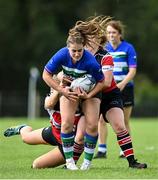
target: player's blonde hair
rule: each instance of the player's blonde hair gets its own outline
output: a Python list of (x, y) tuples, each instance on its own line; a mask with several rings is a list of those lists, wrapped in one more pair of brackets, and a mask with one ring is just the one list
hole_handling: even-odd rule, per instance
[(82, 21), (77, 21), (74, 27), (73, 28), (69, 30), (69, 35), (67, 39), (67, 45), (69, 46), (70, 42), (71, 43), (83, 44), (83, 46), (88, 45), (90, 45), (91, 39), (95, 37), (100, 37), (100, 35), (104, 33), (102, 33), (102, 28), (100, 24), (100, 22), (95, 19), (88, 19), (90, 20)]
[(106, 29), (108, 22), (110, 22), (113, 18), (111, 16), (107, 16), (102, 15), (98, 16), (92, 16), (87, 19), (89, 22), (93, 23), (97, 23), (99, 26), (100, 27), (99, 32), (95, 37), (95, 38), (100, 39), (100, 43), (99, 46), (104, 47), (104, 46), (107, 41), (106, 33)]
[[(93, 38), (100, 39), (100, 43), (98, 45), (102, 47), (106, 44), (107, 40), (107, 36), (106, 32), (107, 26), (111, 26), (118, 31), (121, 35), (121, 40), (123, 39), (124, 35), (124, 24), (120, 21), (116, 20), (115, 21), (113, 17), (109, 16), (99, 15), (101, 16), (92, 16), (88, 18), (84, 21), (77, 21), (75, 25), (72, 29), (69, 30), (69, 35), (67, 39), (67, 45), (69, 46), (70, 42), (71, 43), (83, 44), (83, 46), (87, 45), (91, 46), (90, 41), (91, 43)], [(97, 45), (97, 42), (93, 42), (96, 43)]]

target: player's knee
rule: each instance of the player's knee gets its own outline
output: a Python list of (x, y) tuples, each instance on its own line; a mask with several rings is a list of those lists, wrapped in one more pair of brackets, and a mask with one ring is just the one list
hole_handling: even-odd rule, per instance
[(24, 143), (29, 144), (28, 142), (28, 138), (27, 135), (23, 135), (21, 138)]
[(21, 138), (24, 144), (25, 143), (30, 145), (34, 144), (34, 139), (33, 141), (32, 135), (31, 137), (29, 133), (26, 134), (21, 136)]
[(84, 135), (82, 134), (77, 134), (75, 137), (75, 142), (79, 144), (83, 144), (84, 142)]
[(124, 125), (120, 125), (119, 123), (115, 125), (115, 129), (116, 133), (119, 133), (125, 130), (126, 129)]
[(86, 131), (89, 132), (91, 133), (89, 134), (96, 134), (96, 133), (98, 130), (98, 124), (93, 124), (89, 123), (91, 124), (86, 124)]
[(71, 132), (73, 129), (73, 125), (69, 123), (63, 123), (62, 126), (62, 130), (64, 130), (64, 132)]

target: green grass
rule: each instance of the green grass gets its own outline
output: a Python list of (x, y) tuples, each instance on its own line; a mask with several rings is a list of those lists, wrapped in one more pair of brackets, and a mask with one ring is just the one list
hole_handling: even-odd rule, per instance
[[(26, 118), (21, 118), (17, 119), (13, 118), (0, 118), (0, 123), (0, 179), (60, 179), (154, 179), (158, 178), (158, 119), (131, 119), (132, 136), (136, 157), (139, 161), (148, 163), (148, 169), (140, 170), (132, 169), (128, 168), (128, 164), (126, 160), (118, 158), (119, 153), (119, 149), (117, 144), (115, 135), (109, 126), (108, 149), (108, 158), (99, 160), (93, 160), (92, 167), (89, 171), (71, 171), (65, 170), (60, 167), (56, 168), (44, 169), (36, 170), (31, 168), (32, 161), (40, 155), (50, 150), (53, 147), (49, 146), (39, 145), (33, 146), (22, 143), (20, 136), (16, 136), (8, 138), (3, 137), (3, 132), (6, 128), (10, 126), (19, 124), (26, 123), (30, 125), (34, 128), (40, 128), (48, 125), (48, 119), (27, 120)], [(81, 164), (83, 155), (78, 163)]]

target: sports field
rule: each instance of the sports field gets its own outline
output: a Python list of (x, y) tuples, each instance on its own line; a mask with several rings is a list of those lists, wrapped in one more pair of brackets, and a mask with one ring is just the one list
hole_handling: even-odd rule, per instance
[[(128, 168), (127, 160), (118, 158), (119, 153), (119, 149), (117, 144), (115, 135), (109, 125), (108, 150), (108, 155), (107, 159), (93, 160), (92, 167), (89, 171), (71, 171), (63, 169), (60, 167), (56, 168), (44, 169), (36, 170), (31, 168), (32, 161), (40, 155), (50, 150), (53, 147), (49, 146), (39, 145), (35, 146), (27, 145), (23, 143), (18, 135), (7, 138), (3, 136), (3, 132), (6, 128), (10, 126), (24, 123), (30, 125), (34, 128), (40, 128), (49, 125), (49, 120), (47, 119), (28, 120), (25, 118), (0, 118), (0, 123), (0, 179), (158, 179), (158, 118), (152, 119), (148, 118), (144, 119), (143, 118), (131, 120), (132, 134), (133, 143), (135, 150), (136, 157), (140, 162), (144, 162), (148, 164), (148, 169), (138, 170)], [(80, 165), (82, 161), (83, 155), (80, 160), (78, 165)]]

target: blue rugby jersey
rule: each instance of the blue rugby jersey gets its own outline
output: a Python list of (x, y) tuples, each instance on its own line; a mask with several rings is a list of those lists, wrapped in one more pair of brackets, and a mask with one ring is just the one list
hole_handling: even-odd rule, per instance
[(92, 54), (85, 50), (84, 50), (82, 58), (74, 64), (72, 62), (71, 55), (70, 57), (69, 51), (67, 47), (65, 47), (61, 49), (55, 54), (51, 58), (45, 66), (45, 70), (50, 73), (53, 74), (57, 73), (58, 69), (61, 67), (64, 73), (64, 74), (72, 78), (73, 79), (75, 79), (82, 76), (87, 73), (92, 75), (95, 78), (96, 82), (102, 81), (104, 78), (104, 76), (102, 72), (101, 67)]
[[(117, 81), (115, 82), (119, 82), (121, 81), (125, 78), (129, 71), (130, 66), (132, 68), (136, 68), (137, 66), (137, 57), (136, 52), (133, 46), (129, 43), (125, 41), (122, 41), (120, 45), (115, 49), (114, 50), (110, 43), (107, 43), (105, 49), (112, 55), (114, 63), (114, 71), (113, 69), (114, 79)], [(132, 86), (134, 85), (133, 80), (126, 85), (128, 86)]]

